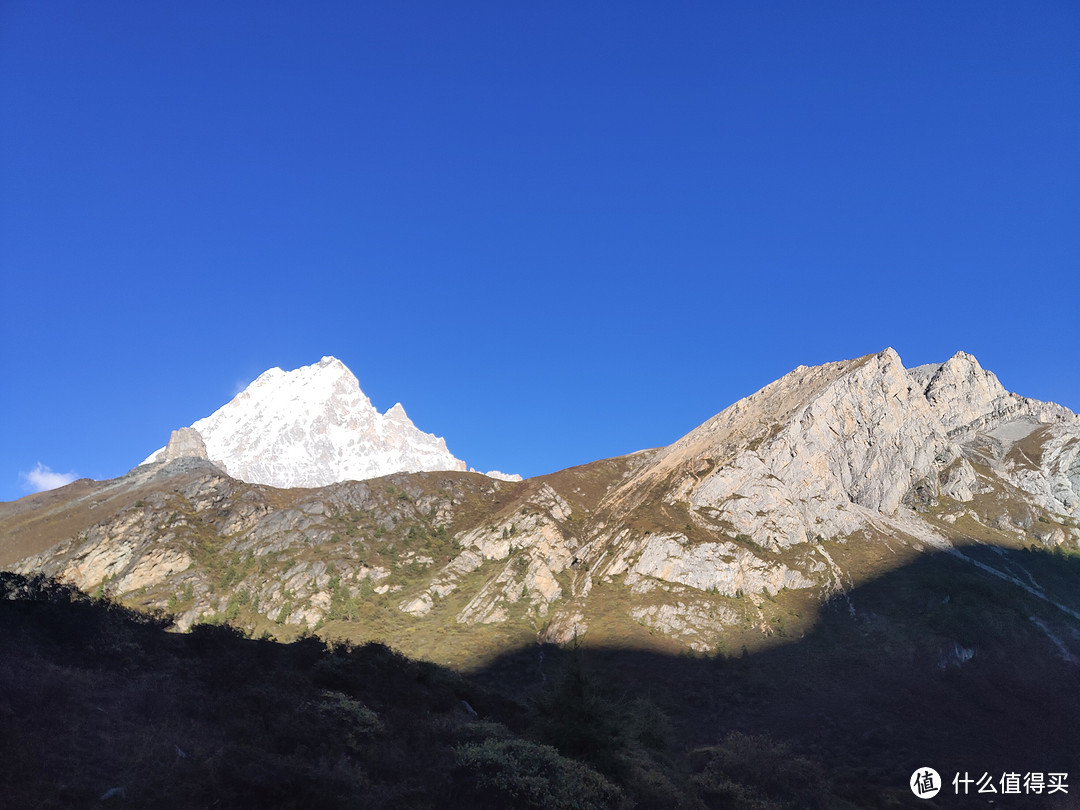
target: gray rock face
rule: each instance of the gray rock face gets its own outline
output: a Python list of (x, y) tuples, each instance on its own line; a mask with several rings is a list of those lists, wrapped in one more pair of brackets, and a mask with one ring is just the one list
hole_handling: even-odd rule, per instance
[[(1027, 433), (1009, 445), (1010, 451), (1001, 463), (1001, 473), (1017, 487), (1033, 496), (1038, 505), (1054, 513), (1071, 516), (1080, 515), (1080, 431), (1075, 426), (1060, 422), (1049, 425), (1035, 425), (1027, 421), (1009, 424), (1029, 428)], [(1000, 437), (1005, 432), (996, 430), (993, 435)], [(1029, 448), (1021, 447), (1021, 442), (1029, 444)]]
[(959, 352), (935, 370), (925, 389), (924, 395), (931, 408), (946, 430), (951, 431), (966, 426), (999, 408), (1009, 396), (994, 374), (982, 369), (974, 357), (963, 352)]
[(1028, 399), (1006, 391), (994, 374), (982, 368), (974, 356), (963, 352), (958, 352), (941, 366), (924, 366), (909, 373), (916, 383), (926, 378), (924, 394), (934, 413), (953, 438), (962, 439), (976, 432), (989, 432), (1003, 423), (1021, 418), (1037, 423), (1063, 422), (1077, 425), (1076, 415), (1058, 404)]
[(193, 458), (209, 460), (205, 444), (197, 430), (188, 427), (172, 431), (169, 442), (164, 451), (163, 461), (167, 463), (184, 458)]
[(643, 625), (678, 639), (691, 649), (702, 652), (710, 652), (715, 649), (725, 627), (739, 624), (739, 615), (729, 608), (719, 607), (708, 602), (680, 600), (672, 603), (637, 607), (631, 610), (630, 616)]
[(624, 583), (634, 587), (644, 576), (670, 583), (679, 583), (698, 590), (734, 597), (743, 593), (775, 593), (784, 588), (804, 588), (813, 586), (816, 582), (780, 563), (764, 561), (746, 549), (731, 542), (690, 544), (687, 538), (678, 534), (667, 535), (651, 534), (638, 543), (625, 545), (610, 565), (602, 570), (602, 575), (609, 577), (626, 574)]
[[(944, 364), (907, 371), (895, 351), (888, 349), (877, 355), (811, 368), (801, 367), (729, 408), (660, 453), (646, 472), (625, 486), (616, 499), (631, 508), (646, 499), (648, 490), (663, 486), (665, 502), (688, 504), (703, 526), (746, 535), (765, 548), (783, 549), (817, 537), (847, 536), (874, 523), (896, 517), (907, 508), (932, 505), (940, 494), (961, 502), (970, 501), (980, 487), (965, 444), (1019, 414), (1033, 425), (1053, 422), (1067, 436), (1078, 436), (1080, 424), (1071, 412), (1051, 403), (1040, 403), (1007, 393), (995, 376), (980, 367), (974, 357), (960, 352)], [(1027, 488), (1044, 487), (1043, 496), (1063, 505), (1061, 497), (1073, 500), (1076, 456), (1064, 439), (1051, 446), (1046, 468), (1030, 473)]]

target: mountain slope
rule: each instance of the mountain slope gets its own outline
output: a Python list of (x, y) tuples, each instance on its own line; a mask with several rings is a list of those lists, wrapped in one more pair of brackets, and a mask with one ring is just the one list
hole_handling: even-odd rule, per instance
[[(934, 550), (967, 561), (966, 547), (988, 543), (1004, 549), (1080, 547), (1080, 421), (1061, 406), (1011, 395), (972, 356), (960, 353), (943, 364), (907, 370), (892, 349), (862, 358), (797, 370), (729, 407), (672, 445), (521, 482), (497, 481), (465, 473), (427, 472), (302, 491), (238, 482), (206, 460), (184, 458), (138, 469), (117, 481), (72, 485), (69, 501), (62, 490), (0, 507), (6, 559), (22, 572), (60, 574), (89, 590), (104, 588), (140, 605), (169, 608), (182, 628), (204, 619), (225, 619), (286, 636), (306, 627), (358, 639), (381, 638), (415, 653), (460, 663), (527, 639), (565, 641), (574, 638), (710, 651), (773, 643), (778, 623), (793, 632), (810, 626), (821, 602)], [(1044, 588), (1026, 571), (978, 560), (980, 575), (1029, 590), (1067, 620), (1080, 608), (1070, 594)]]

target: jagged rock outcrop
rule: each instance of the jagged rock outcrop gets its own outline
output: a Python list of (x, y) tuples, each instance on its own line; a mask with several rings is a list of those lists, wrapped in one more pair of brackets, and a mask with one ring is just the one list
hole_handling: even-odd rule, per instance
[(626, 573), (625, 584), (633, 586), (646, 577), (671, 583), (680, 583), (702, 591), (710, 591), (733, 597), (745, 593), (779, 592), (782, 588), (805, 588), (814, 585), (814, 581), (778, 562), (768, 562), (732, 542), (714, 542), (690, 543), (687, 537), (677, 534), (651, 534), (635, 543), (625, 545), (608, 566), (596, 572), (602, 576), (611, 577)]
[(1076, 417), (1071, 411), (1056, 404), (1029, 399), (1006, 391), (993, 373), (983, 369), (974, 356), (961, 351), (942, 364), (917, 367), (908, 374), (918, 384), (923, 384), (923, 392), (934, 413), (951, 436), (991, 430), (997, 425), (1019, 419), (1039, 423), (1062, 422), (1076, 424)]
[[(959, 501), (970, 501), (980, 484), (962, 446), (953, 437), (974, 425), (992, 426), (1020, 415), (1034, 424), (1051, 421), (1071, 425), (1065, 432), (1076, 431), (1077, 418), (1061, 406), (1034, 402), (1006, 393), (994, 375), (981, 369), (973, 357), (961, 352), (941, 366), (921, 367), (909, 373), (892, 349), (876, 355), (812, 368), (801, 367), (744, 400), (739, 401), (661, 453), (645, 473), (625, 486), (613, 499), (633, 509), (659, 487), (668, 503), (687, 503), (701, 524), (747, 535), (763, 547), (780, 549), (823, 536), (846, 536), (883, 517), (894, 516), (903, 507), (931, 501), (942, 494)], [(1064, 485), (1070, 460), (1058, 463), (1051, 475), (1062, 495), (1072, 487)]]
[(701, 652), (710, 652), (716, 649), (722, 638), (724, 629), (739, 624), (741, 620), (739, 613), (733, 609), (702, 601), (680, 599), (674, 602), (635, 607), (630, 612), (630, 616), (642, 625), (683, 642), (689, 649)]
[(191, 458), (209, 460), (205, 444), (200, 434), (192, 427), (176, 429), (171, 434), (170, 439), (164, 451), (164, 455), (161, 460), (167, 463), (184, 458)]
[(664, 487), (666, 501), (687, 503), (701, 522), (748, 536), (764, 547), (777, 549), (803, 543), (820, 535), (848, 535), (865, 524), (865, 513), (895, 514), (913, 485), (960, 455), (922, 392), (913, 385), (895, 352), (891, 349), (874, 356), (812, 368), (801, 367), (748, 398), (739, 401), (664, 451), (640, 479), (629, 484), (623, 497), (632, 504), (640, 501), (642, 488)]
[(457, 543), (464, 549), (436, 575), (429, 588), (401, 605), (400, 610), (417, 615), (430, 613), (434, 599), (443, 599), (455, 591), (463, 577), (478, 569), (487, 561), (507, 561), (495, 576), (469, 600), (456, 617), (456, 622), (468, 624), (502, 622), (508, 619), (508, 607), (525, 599), (533, 616), (547, 616), (549, 606), (564, 594), (556, 576), (572, 566), (577, 539), (564, 528), (573, 513), (569, 504), (546, 484), (518, 504), (515, 510), (460, 536)]
[(974, 357), (964, 352), (957, 352), (952, 358), (935, 368), (931, 367), (932, 373), (922, 393), (933, 411), (948, 432), (965, 426), (1001, 407), (1009, 395), (994, 375), (982, 369)]
[(986, 441), (980, 447), (995, 464), (1000, 474), (1021, 490), (1031, 495), (1038, 506), (1055, 513), (1071, 516), (1080, 515), (1080, 433), (1075, 426), (1062, 422), (1047, 425), (1021, 419), (1008, 422), (984, 434)]

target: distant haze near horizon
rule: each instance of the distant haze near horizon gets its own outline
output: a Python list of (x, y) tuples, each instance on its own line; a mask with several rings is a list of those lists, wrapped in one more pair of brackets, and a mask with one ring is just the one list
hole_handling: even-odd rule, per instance
[(533, 475), (672, 442), (717, 412), (798, 366), (852, 358), (894, 347), (908, 368), (969, 352), (1010, 391), (1080, 409), (1075, 353), (1080, 261), (1080, 9), (1074, 3), (873, 5), (849, 2), (592, 7), (416, 3), (409, 6), (80, 3), (14, 1), (0, 9), (0, 100), (8, 124), (0, 130), (0, 381), (0, 500), (14, 500), (67, 474), (101, 479), (121, 475), (167, 441), (170, 431), (208, 416), (271, 366), (291, 370), (331, 354), (349, 366), (380, 413), (400, 401), (413, 422), (474, 467)]

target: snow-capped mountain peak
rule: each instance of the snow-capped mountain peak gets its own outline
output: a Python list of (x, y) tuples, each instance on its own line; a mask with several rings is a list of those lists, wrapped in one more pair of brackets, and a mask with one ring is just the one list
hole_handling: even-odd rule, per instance
[[(234, 477), (250, 482), (282, 487), (314, 487), (351, 479), (360, 480), (403, 471), (467, 470), (466, 465), (451, 454), (442, 438), (423, 432), (412, 423), (400, 402), (381, 415), (360, 388), (357, 378), (340, 360), (328, 355), (315, 364), (288, 371), (276, 367), (267, 370), (228, 403), (191, 426), (202, 437), (208, 456)], [(144, 463), (164, 460), (164, 448), (151, 455)]]

